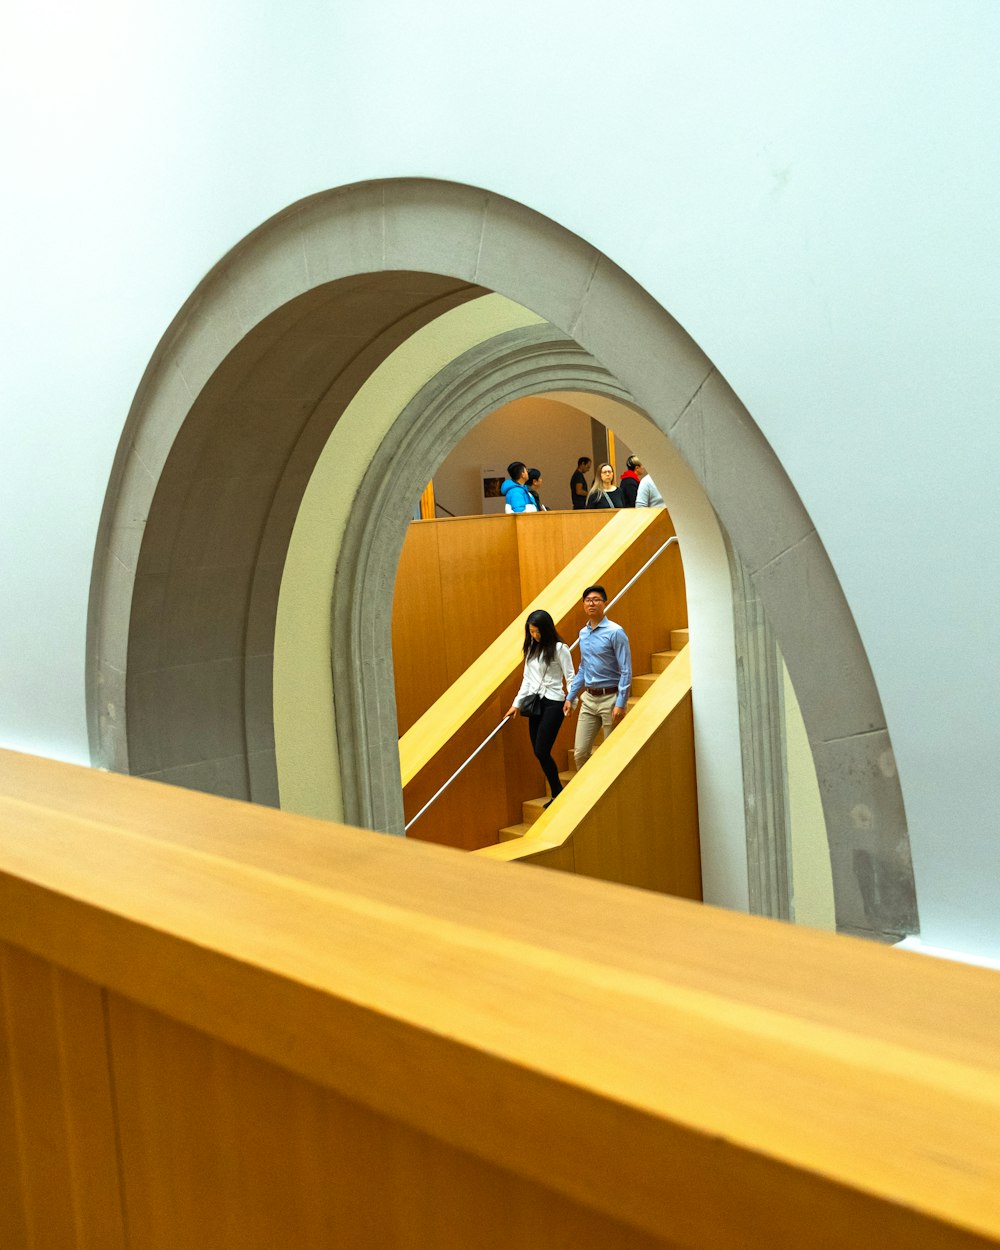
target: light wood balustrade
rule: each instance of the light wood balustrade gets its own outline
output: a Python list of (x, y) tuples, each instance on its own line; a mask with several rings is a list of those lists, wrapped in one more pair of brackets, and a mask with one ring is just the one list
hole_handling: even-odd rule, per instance
[(431, 523), (415, 522), (409, 526), (396, 576), (393, 617), (393, 655), (399, 731), (402, 736), (539, 592), (614, 518), (608, 512), (595, 510), (441, 519)]
[(1000, 1246), (1000, 980), (996, 974), (564, 874), (522, 872), (483, 858), (5, 752), (0, 754), (0, 1238), (4, 1250), (319, 1250), (536, 1250), (559, 1245), (581, 1250), (841, 1250), (849, 1246), (920, 1250)]
[[(498, 636), (477, 651), (462, 673), (399, 740), (402, 785), (406, 787), (467, 721), (523, 663), (524, 617), (532, 611), (543, 607), (558, 623), (579, 604), (582, 589), (587, 583), (599, 580), (662, 515), (650, 509), (617, 511), (592, 539), (521, 607)], [(472, 635), (471, 646), (478, 632), (466, 624), (479, 598), (490, 595), (489, 579), (500, 574), (507, 553), (502, 550), (480, 557), (484, 586), (464, 585), (462, 610), (456, 610), (442, 629), (445, 636), (449, 633)], [(526, 524), (534, 526), (534, 541), (528, 545), (541, 549), (549, 517), (572, 519), (574, 513), (537, 515), (526, 518)], [(492, 529), (486, 532), (490, 538), (499, 518), (486, 518)], [(513, 570), (520, 568), (515, 560), (509, 562)]]
[(558, 801), (542, 813), (523, 837), (478, 850), (476, 855), (498, 860), (527, 862), (694, 899), (702, 898), (696, 775), (693, 739), (690, 654), (686, 645), (569, 783)]

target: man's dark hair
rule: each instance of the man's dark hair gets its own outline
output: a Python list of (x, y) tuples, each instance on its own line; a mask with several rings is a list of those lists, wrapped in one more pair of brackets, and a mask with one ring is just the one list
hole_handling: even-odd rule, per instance
[(581, 596), (581, 600), (585, 599), (592, 593), (598, 593), (606, 603), (608, 598), (607, 593), (602, 585), (596, 584), (587, 587), (583, 592)]
[(585, 465), (589, 465), (592, 461), (591, 462), (591, 457), (583, 456), (578, 459), (578, 469), (582, 469)]
[(517, 481), (521, 474), (526, 470), (526, 466), (524, 462), (512, 462), (508, 467), (508, 475), (512, 480)]

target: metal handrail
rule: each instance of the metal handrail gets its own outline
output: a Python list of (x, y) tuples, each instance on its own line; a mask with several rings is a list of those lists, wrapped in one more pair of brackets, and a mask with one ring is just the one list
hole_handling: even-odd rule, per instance
[(499, 732), (511, 717), (505, 716), (489, 735), (439, 789), (404, 827), (404, 833), (409, 829), (443, 792)]
[[(606, 612), (614, 606), (643, 574), (659, 557), (667, 548), (679, 541), (675, 535), (667, 540), (633, 576), (612, 600), (607, 603)], [(579, 635), (570, 645), (570, 650), (579, 644)]]
[[(513, 717), (506, 715), (484, 740), (410, 820), (404, 826), (404, 834), (412, 826), (472, 761)], [(610, 610), (669, 546), (679, 543), (677, 537), (672, 535), (646, 562), (607, 605), (605, 611)], [(579, 636), (568, 646), (570, 650), (579, 645)]]

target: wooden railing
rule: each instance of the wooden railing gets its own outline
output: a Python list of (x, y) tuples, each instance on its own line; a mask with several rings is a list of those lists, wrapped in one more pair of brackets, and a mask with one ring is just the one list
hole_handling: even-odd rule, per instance
[[(448, 686), (441, 695), (400, 739), (399, 743), (401, 776), (405, 789), (425, 766), (504, 682), (521, 669), (525, 617), (530, 611), (543, 607), (559, 623), (578, 607), (583, 586), (604, 576), (663, 515), (649, 508), (618, 511), (566, 565), (539, 588), (535, 596), (519, 606), (513, 619), (477, 653), (474, 659)], [(552, 518), (561, 521), (573, 513), (532, 516), (525, 519), (537, 536), (542, 534)], [(498, 551), (484, 561), (487, 580), (498, 565)], [(450, 627), (457, 632), (470, 631), (457, 613)], [(449, 626), (445, 626), (438, 637), (442, 647)], [(488, 518), (495, 532), (497, 518)], [(472, 588), (467, 586), (465, 595), (472, 595)]]
[(140, 781), (0, 752), (0, 1244), (7, 1250), (124, 1250), (338, 1248), (353, 1250), (532, 1250), (561, 1244), (587, 1250), (824, 1248), (876, 1245), (883, 1250), (1000, 1246), (1000, 997), (997, 974), (562, 874), (518, 872), (507, 865)]
[(413, 522), (408, 528), (397, 571), (393, 602), (393, 660), (399, 734), (403, 735), (557, 573), (615, 518), (605, 510), (537, 514), (495, 515)]
[(685, 647), (566, 788), (558, 803), (545, 810), (524, 837), (479, 850), (476, 855), (508, 862), (525, 862), (700, 900), (702, 892), (689, 647)]

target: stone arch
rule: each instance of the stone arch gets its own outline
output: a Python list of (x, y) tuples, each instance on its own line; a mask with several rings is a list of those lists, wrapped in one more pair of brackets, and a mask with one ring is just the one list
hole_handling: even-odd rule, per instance
[(391, 658), (391, 621), (380, 596), (367, 588), (392, 586), (414, 500), (451, 450), (480, 419), (509, 401), (551, 390), (586, 390), (631, 401), (626, 391), (598, 362), (566, 335), (545, 324), (506, 332), (464, 353), (426, 384), (395, 421), (365, 473), (342, 539), (332, 602), (332, 666), (342, 678), (337, 687), (338, 740), (345, 820), (371, 828), (402, 829), (402, 798), (399, 790), (396, 714)]
[[(321, 194), (291, 206), (242, 241), (202, 282), (168, 330), (149, 365), (126, 424), (102, 516), (92, 589), (88, 665), (88, 712), (95, 763), (184, 781), (162, 763), (174, 747), (212, 737), (217, 759), (235, 761), (232, 779), (220, 775), (217, 787), (267, 801), (275, 796), (253, 791), (251, 760), (272, 750), (245, 721), (249, 690), (267, 688), (267, 644), (249, 626), (266, 629), (269, 612), (249, 609), (274, 602), (296, 505), (326, 434), (363, 378), (414, 330), (462, 302), (493, 290), (533, 310), (596, 359), (681, 452), (714, 507), (777, 633), (803, 712), (823, 793), (840, 926), (861, 931), (897, 934), (916, 929), (916, 908), (902, 800), (880, 700), (852, 615), (816, 530), (768, 443), (718, 371), (665, 310), (609, 259), (547, 218), (500, 196), (455, 184), (416, 179), (366, 184)], [(207, 729), (192, 712), (195, 694), (205, 707), (205, 693), (221, 713)], [(214, 542), (232, 578), (213, 576)]]
[[(326, 740), (325, 709), (334, 698), (344, 817), (356, 824), (399, 831), (402, 827), (388, 605), (413, 500), (447, 454), (482, 417), (511, 400), (527, 395), (554, 394), (588, 411), (610, 427), (627, 430), (648, 461), (667, 470), (656, 480), (669, 483), (674, 521), (695, 570), (686, 562), (690, 589), (696, 585), (692, 623), (698, 638), (694, 667), (708, 679), (696, 680), (696, 731), (705, 749), (697, 751), (704, 897), (719, 904), (780, 914), (774, 898), (748, 897), (747, 869), (756, 877), (768, 850), (760, 838), (744, 838), (744, 807), (732, 613), (732, 581), (726, 544), (713, 511), (686, 466), (614, 377), (566, 335), (545, 323), (519, 327), (480, 343), (455, 358), (415, 393), (383, 436), (357, 492), (345, 529), (336, 573), (317, 567), (315, 509), (323, 510), (325, 486), (304, 500), (299, 520), (312, 535), (290, 547), (279, 616), (296, 622), (279, 630), (275, 648), (275, 717), (282, 791), (296, 810), (324, 811), (322, 761), (311, 757), (305, 777), (298, 765), (316, 741)], [(321, 671), (315, 621), (327, 600), (333, 603), (330, 627), (322, 636), (322, 659), (330, 658), (331, 681)], [(324, 451), (316, 474), (323, 477), (325, 460), (340, 461), (335, 437)], [(313, 655), (308, 686), (301, 681), (302, 656)], [(295, 697), (280, 697), (287, 686)]]

